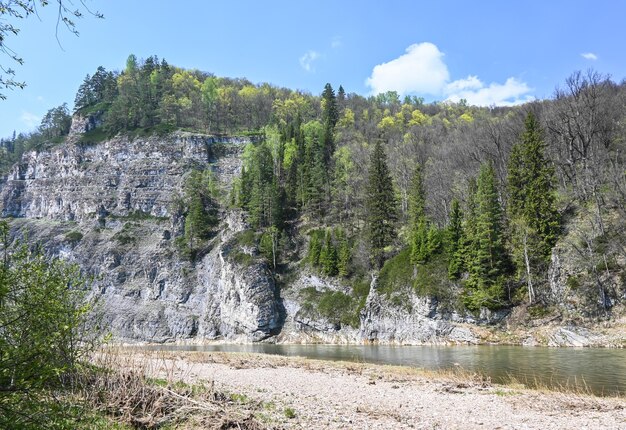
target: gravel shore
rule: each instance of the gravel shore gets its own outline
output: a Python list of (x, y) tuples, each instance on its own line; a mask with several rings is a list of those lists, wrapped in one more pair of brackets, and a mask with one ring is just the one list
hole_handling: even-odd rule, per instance
[(292, 429), (558, 429), (626, 429), (626, 403), (623, 398), (602, 398), (576, 393), (562, 393), (527, 389), (522, 386), (499, 386), (484, 380), (480, 376), (458, 373), (445, 374), (427, 373), (413, 368), (341, 362), (332, 362), (255, 354), (182, 352), (150, 354), (139, 352), (143, 360), (147, 360), (156, 375), (178, 378), (190, 383), (210, 381), (217, 390), (227, 393), (248, 413), (269, 428)]

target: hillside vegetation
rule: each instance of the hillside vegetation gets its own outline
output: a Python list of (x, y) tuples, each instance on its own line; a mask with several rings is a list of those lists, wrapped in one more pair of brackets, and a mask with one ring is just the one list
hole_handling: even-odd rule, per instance
[[(76, 96), (74, 115), (88, 119), (89, 129), (74, 141), (88, 146), (120, 133), (133, 136), (168, 133), (179, 129), (207, 134), (248, 134), (260, 137), (244, 151), (244, 169), (229, 195), (217, 198), (209, 175), (198, 173), (190, 186), (182, 251), (193, 260), (194, 248), (211, 237), (219, 209), (244, 208), (251, 230), (244, 236), (259, 248), (280, 284), (287, 287), (292, 272), (304, 269), (351, 287), (351, 293), (309, 294), (310, 306), (329, 319), (358, 325), (358, 314), (364, 303), (371, 274), (379, 275), (377, 287), (401, 307), (403, 294), (409, 291), (435, 298), (452, 311), (472, 314), (525, 304), (536, 318), (553, 311), (570, 320), (610, 318), (620, 314), (625, 295), (626, 182), (625, 153), (626, 86), (594, 71), (573, 73), (551, 98), (514, 107), (479, 108), (462, 103), (425, 103), (418, 97), (401, 98), (394, 91), (367, 98), (327, 84), (319, 96), (240, 79), (220, 78), (208, 73), (181, 69), (152, 57), (141, 61), (131, 54), (123, 72), (110, 72), (101, 67), (81, 84)], [(2, 168), (6, 170), (25, 150), (42, 149), (63, 141), (69, 133), (71, 114), (65, 105), (51, 110), (36, 133), (2, 139)]]

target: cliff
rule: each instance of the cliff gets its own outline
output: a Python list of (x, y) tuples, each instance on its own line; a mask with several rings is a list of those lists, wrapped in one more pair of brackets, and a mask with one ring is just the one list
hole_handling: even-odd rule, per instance
[[(595, 334), (558, 327), (538, 339), (522, 331), (510, 337), (496, 336), (485, 326), (508, 318), (508, 312), (498, 315), (483, 315), (478, 319), (443, 311), (436, 300), (419, 296), (410, 290), (403, 305), (394, 304), (378, 291), (375, 278), (357, 317), (347, 322), (330, 318), (307, 305), (303, 294), (349, 293), (349, 288), (336, 279), (320, 277), (300, 267), (294, 270), (295, 276), (279, 288), (266, 262), (254, 248), (242, 244), (237, 235), (246, 229), (245, 216), (237, 210), (221, 208), (219, 232), (202, 249), (195, 261), (183, 258), (174, 241), (184, 233), (184, 218), (179, 205), (186, 177), (192, 169), (213, 169), (222, 195), (226, 196), (241, 171), (243, 147), (251, 140), (240, 137), (217, 137), (178, 132), (164, 137), (137, 137), (119, 136), (95, 145), (80, 144), (80, 131), (88, 125), (78, 123), (67, 143), (46, 151), (26, 153), (5, 178), (0, 189), (1, 215), (12, 219), (12, 238), (42, 243), (47, 252), (77, 262), (85, 273), (93, 277), (92, 292), (98, 299), (104, 325), (118, 341), (185, 342), (223, 339), (235, 341), (321, 342), (444, 343), (478, 343), (492, 340), (533, 344), (580, 345), (605, 344), (607, 339)], [(558, 292), (560, 282), (554, 274), (554, 290)]]

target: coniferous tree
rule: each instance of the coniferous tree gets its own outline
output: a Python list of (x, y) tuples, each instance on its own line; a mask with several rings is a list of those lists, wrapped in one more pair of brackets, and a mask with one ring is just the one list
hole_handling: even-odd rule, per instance
[(218, 204), (216, 200), (217, 195), (217, 191), (214, 178), (210, 170), (202, 171), (193, 170), (187, 180), (185, 188), (185, 200), (187, 200), (188, 209), (185, 217), (184, 232), (184, 236), (188, 251), (192, 257), (203, 241), (210, 237), (214, 228), (219, 224), (218, 213)]
[(311, 234), (309, 245), (308, 254), (308, 259), (311, 265), (315, 267), (319, 265), (320, 261), (320, 256), (322, 249), (323, 245), (322, 240), (323, 240), (321, 232), (315, 229)]
[(429, 255), (429, 247), (428, 240), (429, 224), (425, 212), (425, 197), (421, 167), (418, 163), (414, 171), (408, 196), (409, 204), (410, 239), (411, 253), (411, 263), (416, 264), (427, 262)]
[(495, 170), (492, 164), (488, 163), (481, 167), (477, 182), (475, 195), (471, 199), (475, 206), (470, 213), (472, 217), (467, 222), (473, 225), (467, 251), (467, 268), (469, 276), (465, 284), (465, 305), (472, 310), (477, 310), (481, 307), (496, 308), (502, 306), (504, 298), (504, 278), (509, 268), (509, 259), (504, 244), (503, 216), (496, 184)]
[(346, 102), (346, 94), (344, 89), (342, 85), (340, 85), (337, 92), (337, 101), (338, 115), (342, 114), (345, 108)]
[(337, 265), (338, 275), (344, 277), (348, 276), (350, 273), (350, 263), (352, 256), (351, 248), (348, 240), (345, 233), (342, 229), (337, 229), (337, 236), (339, 244), (338, 250)]
[(376, 267), (382, 267), (386, 247), (391, 245), (396, 236), (397, 208), (392, 180), (387, 163), (384, 150), (380, 141), (377, 141), (371, 157), (369, 171), (366, 203), (369, 241), (372, 261)]
[(323, 273), (329, 276), (335, 276), (337, 273), (337, 253), (336, 248), (332, 240), (332, 237), (330, 229), (327, 229), (325, 237), (324, 244), (321, 251), (319, 260), (322, 267)]
[(333, 89), (329, 82), (327, 83), (322, 94), (322, 122), (324, 126), (323, 144), (324, 152), (323, 156), (325, 166), (328, 167), (335, 149), (334, 134), (334, 128), (339, 118), (339, 114), (338, 110), (336, 97)]
[(448, 275), (451, 280), (458, 280), (463, 269), (463, 258), (462, 254), (463, 240), (463, 227), (462, 229), (463, 214), (461, 210), (459, 201), (454, 199), (451, 205), (450, 222), (447, 229), (447, 252), (449, 261), (448, 264)]
[(559, 227), (559, 216), (556, 206), (556, 200), (554, 171), (545, 156), (545, 146), (541, 128), (534, 114), (530, 112), (526, 117), (525, 130), (521, 137), (521, 142), (514, 146), (510, 155), (508, 171), (509, 209), (512, 229), (513, 255), (520, 277), (525, 277), (531, 303), (536, 295), (533, 279), (546, 269), (552, 249), (558, 239)]

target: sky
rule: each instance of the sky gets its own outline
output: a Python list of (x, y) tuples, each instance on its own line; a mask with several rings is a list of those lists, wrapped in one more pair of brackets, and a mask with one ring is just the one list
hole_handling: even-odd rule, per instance
[[(326, 83), (365, 96), (387, 91), (422, 97), (427, 101), (466, 100), (471, 104), (484, 106), (520, 104), (530, 100), (549, 98), (573, 71), (593, 69), (619, 82), (626, 78), (626, 58), (623, 47), (626, 36), (626, 2), (611, 0), (442, 1), (306, 0), (183, 0), (175, 2), (159, 0), (83, 0), (89, 8), (105, 15), (103, 20), (88, 15), (77, 21), (78, 38), (61, 27), (55, 32), (57, 17), (54, 5), (39, 9), (39, 16), (8, 21), (22, 31), (6, 39), (6, 45), (26, 60), (22, 66), (11, 63), (8, 57), (0, 52), (0, 66), (16, 69), (16, 79), (28, 83), (24, 90), (3, 91), (8, 100), (0, 100), (0, 137), (34, 130), (47, 110), (67, 102), (71, 110), (76, 91), (87, 74), (93, 74), (99, 65), (111, 70), (122, 70), (129, 53), (143, 59), (154, 55), (180, 67), (211, 72), (217, 76), (244, 77), (255, 83), (266, 82), (319, 95)], [(73, 0), (75, 7), (80, 7), (80, 0)]]

